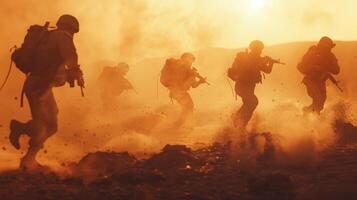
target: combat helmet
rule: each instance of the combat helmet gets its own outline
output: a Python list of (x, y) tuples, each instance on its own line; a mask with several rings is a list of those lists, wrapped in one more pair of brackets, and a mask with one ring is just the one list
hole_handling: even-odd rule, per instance
[(181, 59), (184, 60), (189, 60), (193, 62), (194, 62), (196, 58), (195, 57), (192, 53), (186, 52), (187, 53), (184, 53), (181, 55)]
[(330, 38), (326, 36), (322, 37), (318, 43), (318, 47), (327, 48), (334, 48), (336, 45), (331, 38)]
[(120, 62), (116, 67), (117, 71), (122, 74), (127, 74), (129, 70), (129, 66), (128, 64), (124, 62)]
[(58, 20), (56, 24), (58, 28), (59, 27), (66, 27), (70, 29), (73, 33), (78, 33), (79, 31), (79, 22), (74, 16), (65, 14), (67, 15), (62, 15)]
[(255, 40), (251, 42), (249, 46), (249, 49), (252, 50), (263, 50), (264, 48), (264, 43), (262, 41), (258, 40)]

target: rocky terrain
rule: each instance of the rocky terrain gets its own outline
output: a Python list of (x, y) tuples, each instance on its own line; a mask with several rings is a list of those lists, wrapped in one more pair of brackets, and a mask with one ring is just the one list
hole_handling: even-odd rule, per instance
[[(45, 171), (41, 173), (30, 174), (23, 171), (11, 171), (3, 172), (0, 176), (0, 195), (3, 200), (59, 199), (63, 200), (78, 199), (121, 199), (125, 200), (158, 199), (216, 200), (251, 199), (344, 199), (355, 199), (357, 194), (357, 128), (351, 124), (343, 122), (336, 122), (335, 131), (338, 135), (338, 140), (336, 144), (319, 153), (315, 161), (308, 163), (290, 164), (278, 162), (277, 156), (282, 154), (274, 141), (274, 135), (268, 133), (250, 134), (246, 141), (236, 144), (228, 142), (224, 144), (217, 143), (205, 148), (194, 150), (182, 145), (166, 145), (161, 152), (143, 160), (138, 159), (126, 152), (121, 153), (111, 152), (97, 152), (89, 154), (76, 163), (72, 163), (67, 166), (69, 172), (65, 174), (60, 174), (49, 171)], [(255, 142), (257, 137), (261, 137), (265, 139), (264, 151), (260, 153), (256, 150)], [(237, 145), (246, 152), (256, 152), (248, 155), (233, 153), (233, 145)]]

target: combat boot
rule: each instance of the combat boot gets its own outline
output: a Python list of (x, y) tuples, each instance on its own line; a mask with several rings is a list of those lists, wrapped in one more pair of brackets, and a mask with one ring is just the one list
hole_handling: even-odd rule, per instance
[(308, 106), (303, 107), (303, 111), (305, 115), (306, 114), (313, 112), (313, 110), (314, 110), (312, 105)]
[(50, 168), (46, 166), (44, 166), (38, 163), (36, 159), (32, 158), (28, 157), (30, 156), (25, 156), (25, 157), (21, 159), (20, 164), (20, 169), (26, 172), (31, 173), (38, 173), (50, 171)]
[(10, 125), (10, 129), (11, 131), (9, 137), (10, 142), (18, 151), (20, 148), (20, 144), (19, 140), (21, 135), (23, 134), (24, 130), (24, 124), (16, 120), (11, 120)]
[(313, 107), (315, 106), (311, 105), (309, 106), (307, 106), (303, 108), (303, 115), (306, 116), (309, 114), (313, 114), (320, 115), (321, 112), (322, 111)]

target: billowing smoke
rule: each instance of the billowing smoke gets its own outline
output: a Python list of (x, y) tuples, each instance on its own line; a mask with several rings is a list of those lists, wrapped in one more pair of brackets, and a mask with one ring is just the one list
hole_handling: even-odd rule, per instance
[[(21, 44), (27, 28), (31, 24), (42, 24), (49, 19), (53, 25), (61, 14), (68, 13), (77, 16), (81, 24), (81, 32), (75, 36), (75, 41), (86, 80), (85, 98), (81, 98), (79, 88), (71, 89), (68, 86), (54, 90), (60, 111), (59, 120), (59, 132), (47, 142), (40, 156), (40, 161), (58, 163), (77, 160), (88, 152), (100, 150), (107, 151), (129, 151), (138, 153), (158, 151), (167, 143), (181, 143), (195, 146), (214, 142), (219, 131), (230, 124), (230, 116), (241, 104), (241, 100), (235, 101), (226, 77), (226, 70), (231, 64), (238, 50), (234, 49), (210, 48), (221, 45), (220, 40), (233, 41), (237, 38), (249, 38), (242, 28), (239, 35), (232, 31), (244, 20), (237, 17), (240, 13), (230, 19), (220, 14), (227, 5), (210, 4), (205, 1), (172, 1), (136, 0), (109, 0), (101, 2), (93, 0), (89, 0), (79, 3), (73, 0), (46, 2), (38, 0), (4, 1), (0, 10), (2, 28), (0, 46), (0, 82), (8, 68), (10, 52), (10, 47)], [(334, 141), (332, 125), (335, 116), (329, 112), (334, 113), (333, 105), (343, 100), (348, 101), (357, 98), (353, 92), (357, 87), (353, 67), (356, 63), (356, 59), (351, 52), (356, 52), (357, 48), (356, 43), (339, 42), (336, 48), (336, 52), (342, 66), (341, 81), (341, 85), (346, 91), (341, 95), (330, 83), (328, 90), (329, 96), (325, 118), (320, 120), (303, 118), (300, 109), (310, 101), (301, 82), (301, 76), (296, 69), (297, 62), (312, 43), (296, 43), (267, 47), (265, 53), (286, 62), (288, 66), (276, 66), (272, 74), (267, 76), (262, 85), (258, 85), (256, 93), (260, 101), (256, 116), (251, 125), (258, 132), (268, 131), (281, 136), (285, 142), (280, 143), (287, 152), (295, 153), (300, 145), (299, 141), (305, 145), (307, 150), (315, 151)], [(203, 76), (207, 76), (211, 86), (205, 85), (191, 91), (195, 106), (195, 128), (188, 127), (180, 128), (172, 126), (179, 112), (178, 104), (171, 104), (166, 88), (157, 85), (159, 72), (166, 59), (172, 56), (176, 57), (184, 51), (194, 51), (197, 58), (195, 65)], [(19, 97), (24, 77), (18, 70), (13, 70), (8, 84), (0, 94), (0, 148), (4, 147), (5, 163), (12, 163), (15, 167), (22, 152), (14, 151), (8, 142), (8, 123), (13, 117), (24, 121), (29, 119), (29, 110), (26, 104), (24, 109), (19, 108)], [(119, 62), (128, 62), (130, 66), (128, 77), (138, 92), (130, 91), (115, 100), (118, 104), (112, 108), (112, 112), (104, 112), (97, 82), (99, 74), (105, 65), (115, 65)], [(232, 5), (236, 1), (226, 1)], [(21, 144), (27, 144), (25, 138)], [(275, 29), (282, 30), (280, 26)]]

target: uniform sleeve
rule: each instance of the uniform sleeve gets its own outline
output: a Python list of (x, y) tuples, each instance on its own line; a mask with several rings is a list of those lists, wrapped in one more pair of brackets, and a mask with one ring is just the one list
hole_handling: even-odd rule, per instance
[(332, 53), (331, 64), (329, 66), (329, 72), (336, 75), (340, 73), (340, 67), (338, 63), (338, 61), (335, 55), (333, 54)]
[(263, 72), (268, 74), (272, 72), (273, 64), (272, 62), (269, 62), (269, 58), (267, 57), (260, 59), (260, 67), (262, 72), (263, 70)]
[(131, 90), (135, 88), (133, 86), (130, 82), (130, 81), (124, 78), (123, 83), (123, 89), (127, 90)]
[(192, 87), (194, 88), (198, 87), (199, 84), (198, 83), (196, 79), (195, 73), (196, 72), (190, 69), (185, 72), (186, 75), (185, 76), (184, 82), (182, 83), (184, 87), (184, 88), (188, 88)]
[(73, 37), (71, 35), (64, 32), (61, 32), (59, 35), (58, 45), (60, 54), (64, 61), (64, 63), (68, 68), (69, 69), (73, 69), (78, 68), (78, 57), (76, 49), (73, 41)]

